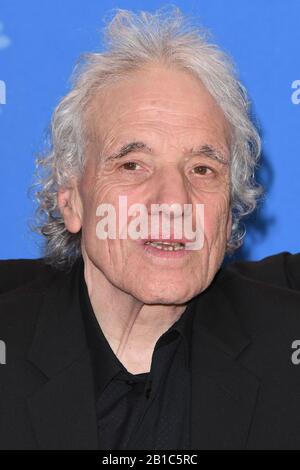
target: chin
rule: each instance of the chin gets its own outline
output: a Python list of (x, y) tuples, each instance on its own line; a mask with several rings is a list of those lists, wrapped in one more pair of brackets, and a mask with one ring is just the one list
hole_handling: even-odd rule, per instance
[(179, 305), (184, 304), (190, 300), (195, 294), (187, 291), (188, 290), (184, 290), (177, 289), (173, 287), (172, 289), (168, 288), (163, 290), (161, 288), (153, 290), (153, 289), (137, 293), (136, 297), (142, 302), (149, 305), (153, 304), (172, 305)]

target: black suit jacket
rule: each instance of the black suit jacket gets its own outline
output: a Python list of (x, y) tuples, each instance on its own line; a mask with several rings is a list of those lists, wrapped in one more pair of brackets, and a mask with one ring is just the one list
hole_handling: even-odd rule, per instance
[[(242, 265), (242, 275), (233, 268), (221, 270), (209, 288), (198, 296), (193, 331), (191, 365), (192, 369), (191, 406), (191, 440), (193, 449), (300, 449), (300, 366), (292, 362), (293, 342), (300, 339), (300, 293), (286, 286), (292, 282), (296, 288), (299, 269), (299, 255), (295, 258), (287, 254), (282, 254), (273, 261), (272, 275), (277, 278), (277, 286), (264, 281), (261, 269), (254, 280), (248, 274), (257, 270), (260, 265)], [(11, 260), (0, 263), (0, 285), (4, 285), (0, 300), (0, 339), (6, 343), (7, 363), (0, 366), (0, 449), (97, 449), (97, 428), (92, 370), (77, 298), (71, 295), (73, 274), (60, 272), (44, 266), (42, 260)], [(284, 288), (278, 279), (289, 279)], [(283, 272), (289, 264), (289, 274)], [(275, 265), (278, 272), (276, 277), (274, 271)], [(286, 259), (283, 268), (282, 257)]]

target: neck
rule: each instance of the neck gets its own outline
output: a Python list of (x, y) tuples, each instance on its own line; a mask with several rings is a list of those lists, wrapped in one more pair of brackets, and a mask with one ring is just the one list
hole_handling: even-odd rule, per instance
[(153, 352), (156, 343), (160, 336), (170, 328), (180, 317), (185, 309), (185, 305), (149, 305), (144, 303), (113, 285), (109, 281), (101, 271), (83, 253), (84, 263), (84, 275), (91, 304), (100, 327), (114, 353), (128, 371), (135, 374), (150, 371)]

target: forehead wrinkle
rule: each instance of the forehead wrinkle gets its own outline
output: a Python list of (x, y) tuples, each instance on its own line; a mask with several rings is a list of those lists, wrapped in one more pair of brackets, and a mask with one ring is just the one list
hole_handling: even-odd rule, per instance
[[(185, 137), (185, 130), (182, 126), (178, 126), (178, 130), (173, 127), (167, 130), (158, 125), (155, 131), (154, 142), (156, 141), (157, 133), (161, 135), (163, 147), (166, 143), (168, 148), (173, 147), (180, 147), (184, 155), (189, 153), (192, 155), (202, 154), (224, 163), (228, 160), (227, 156), (229, 149), (227, 144), (227, 140), (225, 137), (224, 144), (220, 139), (216, 139), (216, 136), (211, 133), (212, 129), (208, 129), (209, 131), (197, 144), (194, 144), (196, 136), (196, 133), (192, 136), (187, 136), (187, 143), (189, 139), (192, 144), (184, 145), (180, 141), (180, 140)], [(102, 133), (101, 148), (101, 153), (104, 154), (109, 152), (120, 153), (120, 148), (133, 142), (142, 142), (146, 148), (156, 147), (151, 144), (152, 134), (147, 134), (147, 140), (144, 135), (148, 131), (148, 127), (140, 126), (137, 130), (135, 126), (131, 131), (131, 126), (125, 127), (125, 133), (123, 128), (121, 134), (114, 129), (110, 128), (104, 135)], [(165, 134), (169, 134), (167, 141), (164, 138)], [(179, 141), (175, 145), (174, 139)], [(168, 144), (168, 139), (172, 141)], [(143, 135), (139, 132), (143, 131)], [(201, 144), (201, 140), (204, 142)]]
[[(111, 98), (104, 101), (106, 102), (101, 101), (101, 105), (100, 107), (104, 113), (117, 111), (119, 116), (130, 113), (147, 112), (145, 111), (163, 113), (164, 112), (176, 115), (188, 115), (192, 117), (199, 118), (199, 115), (207, 114), (206, 110), (208, 109), (214, 113), (224, 116), (222, 109), (218, 105), (217, 103), (213, 102), (206, 104), (205, 108), (201, 104), (201, 100), (199, 99), (200, 108), (196, 107), (198, 101), (196, 96), (195, 99), (192, 103), (187, 104), (187, 100), (183, 99), (182, 100), (171, 98), (173, 99), (164, 99), (159, 93), (157, 98), (155, 99), (143, 96), (139, 97), (132, 95), (128, 101), (126, 93), (125, 98), (125, 102), (121, 100), (116, 101), (114, 95), (109, 97)], [(183, 108), (178, 111), (173, 109), (179, 104)], [(194, 108), (187, 110), (187, 106)], [(96, 101), (92, 104), (97, 106)]]
[[(121, 111), (120, 115), (116, 115), (113, 111), (113, 120), (103, 118), (103, 125), (102, 123), (103, 109), (97, 114), (97, 108), (93, 107), (96, 112), (90, 114), (90, 123), (93, 130), (93, 141), (99, 146), (105, 149), (114, 145), (115, 141), (119, 138), (118, 134), (123, 132), (132, 134), (131, 128), (134, 127), (147, 131), (147, 126), (151, 125), (153, 130), (161, 134), (169, 132), (177, 135), (193, 126), (193, 131), (197, 131), (197, 127), (202, 131), (214, 132), (218, 131), (225, 135), (220, 135), (222, 140), (223, 137), (228, 147), (228, 131), (228, 123), (226, 118), (222, 119), (222, 117), (213, 115), (210, 119), (205, 119), (207, 113), (198, 115), (193, 113), (170, 110), (164, 110), (160, 112), (151, 105), (150, 112), (153, 114), (154, 109), (158, 117), (138, 117), (135, 115), (150, 108), (147, 106), (143, 106), (137, 111), (133, 109), (125, 109)], [(172, 117), (182, 117), (192, 122), (181, 123), (175, 122), (167, 122), (160, 116), (164, 113)], [(135, 113), (134, 118), (130, 123), (127, 115)], [(142, 140), (140, 138), (131, 140)], [(212, 125), (207, 125), (210, 121)], [(206, 141), (205, 137), (203, 140)]]
[[(185, 125), (195, 125), (200, 123), (212, 121), (213, 122), (219, 122), (223, 128), (225, 119), (222, 115), (218, 116), (214, 115), (210, 116), (209, 112), (204, 112), (198, 113), (180, 110), (167, 110), (163, 108), (157, 108), (129, 109), (128, 110), (128, 106), (124, 111), (118, 110), (118, 115), (113, 117), (115, 118), (109, 120), (113, 122), (113, 125), (128, 121), (128, 117), (132, 116), (135, 121), (155, 122), (157, 120), (157, 116), (161, 121), (167, 120), (166, 121), (179, 118), (180, 119), (184, 120), (188, 123)], [(145, 117), (145, 111), (147, 115)]]
[[(186, 131), (190, 131), (198, 133), (199, 131), (216, 134), (216, 132), (224, 135), (226, 141), (226, 129), (218, 125), (214, 125), (214, 121), (211, 125), (207, 125), (207, 121), (200, 123), (200, 122), (191, 124), (187, 123), (172, 123), (159, 119), (148, 119), (144, 118), (143, 120), (134, 120), (130, 122), (128, 120), (123, 122), (116, 122), (105, 130), (105, 134), (108, 135), (111, 133), (130, 133), (138, 131), (148, 131), (152, 132), (154, 131), (160, 134), (169, 134), (172, 138), (174, 133), (177, 135), (184, 134)], [(151, 129), (147, 128), (151, 125)]]

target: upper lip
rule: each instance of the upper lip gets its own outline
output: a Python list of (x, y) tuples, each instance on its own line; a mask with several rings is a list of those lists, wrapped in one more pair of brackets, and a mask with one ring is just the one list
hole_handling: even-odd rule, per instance
[(141, 243), (151, 242), (162, 243), (160, 242), (171, 243), (180, 243), (184, 245), (191, 241), (191, 240), (184, 238), (179, 239), (174, 237), (164, 238), (148, 238), (141, 239)]

